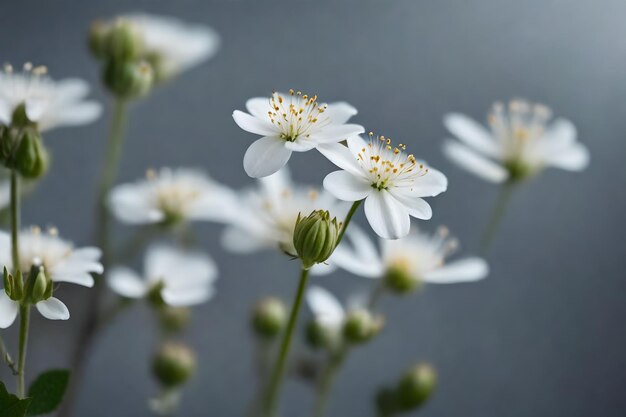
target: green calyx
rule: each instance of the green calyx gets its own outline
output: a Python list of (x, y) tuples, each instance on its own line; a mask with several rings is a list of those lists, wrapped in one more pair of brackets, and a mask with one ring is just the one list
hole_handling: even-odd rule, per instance
[(194, 352), (187, 346), (180, 343), (169, 342), (161, 346), (161, 347), (154, 355), (152, 363), (152, 370), (154, 375), (161, 384), (166, 387), (171, 388), (179, 386), (185, 383), (193, 374), (196, 368), (196, 360)]
[(287, 309), (284, 303), (280, 299), (273, 297), (269, 297), (260, 301), (255, 307), (252, 316), (251, 324), (254, 331), (258, 336), (269, 339), (272, 339), (279, 335), (284, 329), (287, 323), (288, 315)]
[(16, 271), (15, 275), (11, 274), (5, 266), (3, 273), (4, 291), (11, 300), (26, 304), (34, 304), (49, 299), (53, 294), (53, 282), (44, 272), (43, 266), (39, 265), (33, 265), (29, 273), (28, 277), (24, 278), (20, 270)]
[(40, 135), (35, 124), (31, 123), (21, 127), (11, 126), (6, 126), (0, 127), (0, 160), (5, 167), (17, 171), (23, 178), (35, 179), (41, 177), (47, 170), (49, 163), (49, 158), (48, 153), (44, 146)]
[(436, 386), (437, 378), (435, 370), (429, 364), (418, 364), (405, 373), (396, 387), (397, 403), (399, 410), (406, 411), (412, 410), (422, 405), (430, 397)]
[(318, 263), (322, 263), (328, 259), (332, 254), (337, 244), (337, 240), (341, 229), (341, 225), (336, 218), (330, 219), (330, 215), (328, 211), (316, 210), (306, 217), (298, 216), (294, 232), (293, 242), (297, 255), (302, 261), (303, 266), (306, 270)]
[(343, 335), (346, 341), (353, 344), (360, 344), (369, 341), (380, 332), (384, 325), (384, 319), (380, 316), (372, 315), (368, 310), (358, 309), (349, 312), (344, 323), (343, 330)]
[(393, 267), (388, 268), (383, 278), (385, 287), (396, 294), (406, 294), (414, 291), (420, 288), (423, 282), (419, 278), (412, 275), (407, 268), (391, 266)]
[(505, 167), (509, 173), (509, 181), (514, 182), (518, 182), (527, 179), (536, 173), (535, 169), (519, 160), (511, 160), (504, 163)]
[(112, 60), (105, 63), (103, 83), (117, 96), (124, 99), (131, 99), (140, 97), (148, 93), (152, 87), (154, 78), (152, 67), (146, 61), (116, 61)]

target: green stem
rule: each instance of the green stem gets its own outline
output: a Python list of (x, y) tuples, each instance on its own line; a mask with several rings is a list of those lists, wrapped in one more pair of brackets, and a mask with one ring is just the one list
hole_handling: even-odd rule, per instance
[(2, 337), (0, 335), (0, 355), (2, 355), (2, 358), (6, 363), (10, 369), (13, 374), (13, 375), (17, 376), (19, 373), (15, 363), (10, 354)]
[(292, 338), (304, 295), (308, 279), (309, 269), (302, 268), (297, 292), (291, 310), (287, 328), (281, 343), (278, 359), (274, 366), (264, 403), (264, 411), (266, 416), (271, 417), (276, 416), (277, 401), (281, 385), (284, 375), (286, 362), (290, 348)]
[(20, 212), (19, 189), (19, 180), (17, 172), (11, 169), (10, 194), (11, 227), (11, 251), (14, 274), (20, 266), (19, 245)]
[(364, 200), (354, 201), (343, 223), (342, 228), (339, 234), (337, 241), (337, 247), (339, 244), (342, 240), (348, 226), (354, 214), (362, 202)]
[(332, 354), (321, 378), (318, 387), (317, 399), (316, 399), (314, 411), (314, 417), (322, 417), (325, 413), (329, 395), (337, 373), (341, 366), (347, 353), (347, 347), (341, 347), (336, 353)]
[(29, 327), (30, 315), (30, 305), (22, 304), (19, 309), (20, 321), (19, 335), (18, 368), (18, 381), (17, 394), (19, 398), (25, 398), (26, 393), (25, 390), (25, 368), (27, 349)]
[(487, 254), (506, 211), (509, 202), (513, 194), (516, 182), (508, 181), (502, 185), (489, 221), (484, 229), (480, 243), (480, 253), (484, 256)]

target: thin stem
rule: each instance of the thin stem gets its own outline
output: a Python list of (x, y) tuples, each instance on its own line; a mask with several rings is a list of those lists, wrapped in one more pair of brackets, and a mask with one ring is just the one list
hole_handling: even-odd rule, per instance
[(6, 363), (10, 369), (13, 374), (13, 375), (17, 376), (19, 373), (15, 363), (10, 354), (2, 337), (0, 335), (0, 355), (2, 355), (2, 358)]
[[(106, 205), (106, 199), (115, 181), (117, 175), (127, 118), (127, 101), (120, 98), (116, 98), (106, 152), (106, 157), (99, 190), (97, 216), (97, 242), (102, 251), (102, 263), (106, 271), (111, 262), (112, 251), (110, 245), (110, 217)], [(82, 383), (87, 354), (99, 327), (98, 320), (103, 288), (102, 279), (97, 279), (94, 287), (90, 294), (90, 300), (83, 325), (76, 346), (72, 362), (73, 375), (65, 399), (58, 413), (58, 417), (66, 417), (71, 415), (77, 389)]]
[(339, 234), (337, 241), (337, 247), (341, 241), (354, 214), (362, 202), (364, 200), (354, 201), (343, 223), (342, 228)]
[(17, 173), (15, 170), (11, 170), (10, 193), (11, 226), (11, 252), (14, 274), (20, 266), (19, 245), (20, 212), (19, 178)]
[(18, 361), (18, 381), (17, 394), (19, 398), (25, 398), (26, 393), (25, 390), (25, 367), (27, 350), (30, 314), (30, 306), (26, 304), (21, 304), (19, 311), (20, 319)]
[(338, 351), (332, 354), (321, 378), (318, 387), (318, 391), (314, 411), (314, 417), (322, 417), (325, 413), (329, 395), (337, 373), (341, 366), (347, 353), (347, 348), (342, 346)]
[(254, 355), (257, 387), (256, 392), (248, 408), (247, 415), (249, 417), (256, 417), (258, 414), (258, 409), (262, 404), (263, 397), (266, 387), (268, 375), (270, 371), (271, 354), (273, 345), (272, 341), (258, 336), (255, 339), (255, 350)]
[(485, 228), (480, 243), (480, 252), (483, 256), (487, 254), (506, 211), (509, 202), (513, 194), (515, 187), (515, 182), (508, 181), (502, 185), (497, 198), (496, 203), (491, 214), (490, 219)]
[(281, 343), (278, 359), (274, 367), (266, 395), (264, 405), (264, 412), (268, 417), (272, 417), (276, 415), (277, 401), (281, 385), (284, 375), (286, 362), (290, 348), (292, 338), (299, 313), (308, 279), (308, 269), (302, 268), (298, 287), (294, 301), (291, 309), (290, 316), (287, 328)]

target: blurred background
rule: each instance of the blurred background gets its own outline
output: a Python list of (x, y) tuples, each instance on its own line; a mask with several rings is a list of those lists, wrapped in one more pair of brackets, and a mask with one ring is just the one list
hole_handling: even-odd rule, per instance
[[(418, 225), (428, 231), (444, 223), (460, 238), (463, 252), (472, 253), (494, 202), (497, 188), (450, 165), (440, 151), (446, 134), (441, 118), (448, 111), (461, 111), (482, 121), (492, 101), (517, 97), (542, 102), (577, 125), (580, 139), (591, 151), (591, 166), (582, 173), (549, 170), (516, 193), (490, 255), (491, 276), (476, 284), (430, 287), (407, 298), (386, 298), (382, 304), (389, 321), (382, 337), (352, 353), (338, 379), (329, 408), (329, 416), (373, 416), (371, 395), (416, 361), (432, 362), (440, 374), (439, 388), (419, 416), (622, 416), (626, 405), (625, 276), (626, 136), (626, 3), (618, 0), (572, 1), (563, 0), (385, 1), (121, 1), (89, 2), (27, 0), (3, 3), (0, 18), (0, 58), (18, 65), (25, 61), (47, 65), (53, 78), (79, 76), (92, 82), (96, 99), (106, 102), (107, 114), (94, 125), (52, 131), (44, 137), (54, 156), (52, 171), (24, 204), (23, 224), (57, 225), (62, 235), (81, 245), (93, 243), (96, 188), (108, 129), (111, 103), (99, 83), (99, 67), (86, 49), (86, 35), (91, 21), (130, 11), (146, 11), (211, 25), (222, 36), (222, 48), (211, 61), (184, 74), (133, 106), (119, 182), (140, 178), (148, 167), (193, 166), (205, 168), (218, 180), (238, 189), (253, 183), (242, 170), (242, 155), (255, 136), (239, 129), (230, 118), (233, 109), (243, 109), (246, 98), (292, 88), (318, 94), (322, 101), (346, 100), (360, 110), (354, 122), (407, 144), (413, 153), (445, 172), (451, 182), (447, 192), (432, 201), (434, 217)], [(289, 299), (296, 288), (297, 264), (271, 251), (245, 258), (227, 253), (219, 245), (220, 225), (195, 223), (202, 242), (220, 266), (218, 294), (211, 302), (196, 309), (187, 339), (200, 355), (200, 370), (186, 391), (181, 416), (239, 416), (253, 393), (252, 340), (248, 325), (250, 307), (260, 295), (277, 294)], [(148, 354), (155, 344), (155, 326), (147, 309), (137, 305), (104, 330), (91, 356), (76, 416), (147, 416), (146, 398), (158, 393), (149, 376)], [(67, 366), (89, 289), (64, 285), (62, 295), (74, 317), (68, 322), (52, 322), (35, 315), (28, 373), (31, 377), (46, 368)], [(312, 152), (293, 156), (294, 176), (300, 182), (319, 184), (332, 167), (320, 154)], [(291, 379), (283, 394), (283, 416), (309, 415), (312, 396), (308, 386)], [(342, 296), (367, 287), (368, 281), (340, 272), (314, 280)], [(9, 380), (7, 369), (0, 367), (0, 379)], [(6, 338), (15, 340), (15, 325)]]

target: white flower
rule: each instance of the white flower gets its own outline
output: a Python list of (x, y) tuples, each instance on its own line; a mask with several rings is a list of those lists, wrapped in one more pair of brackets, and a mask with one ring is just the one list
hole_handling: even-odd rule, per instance
[[(54, 282), (67, 282), (89, 287), (94, 286), (94, 280), (91, 274), (103, 274), (103, 265), (99, 262), (101, 255), (100, 249), (93, 247), (74, 248), (72, 243), (59, 238), (57, 229), (53, 228), (44, 233), (37, 227), (32, 227), (19, 232), (19, 239), (20, 269), (23, 274), (28, 274), (32, 266), (38, 264), (43, 265), (46, 275)], [(9, 233), (0, 230), (0, 265), (5, 265), (10, 271), (13, 267), (11, 256), (11, 238)]]
[(212, 57), (218, 51), (220, 42), (218, 34), (207, 25), (189, 24), (172, 17), (165, 17), (142, 13), (134, 13), (120, 16), (120, 18), (131, 23), (138, 31), (142, 38), (147, 55), (153, 55), (157, 57), (159, 69), (164, 77), (169, 77), (195, 66)]
[(149, 170), (146, 178), (133, 183), (119, 185), (113, 188), (109, 196), (109, 206), (116, 218), (122, 222), (133, 224), (146, 224), (183, 221), (204, 220), (220, 221), (229, 218), (232, 212), (231, 210), (236, 198), (233, 192), (228, 188), (217, 183), (207, 176), (203, 171), (181, 168), (175, 169), (163, 168), (157, 172)]
[[(70, 316), (69, 310), (63, 302), (53, 296), (37, 303), (34, 305), (41, 315), (50, 320), (68, 320)], [(4, 289), (0, 289), (0, 329), (8, 328), (15, 320), (20, 306), (19, 302), (11, 299), (6, 293)]]
[(363, 231), (354, 224), (347, 229), (346, 236), (351, 245), (345, 239), (336, 250), (331, 259), (332, 263), (350, 272), (363, 277), (380, 279), (390, 270), (398, 270), (419, 281), (442, 284), (450, 283), (476, 281), (486, 277), (488, 273), (488, 264), (482, 259), (473, 257), (461, 259), (445, 264), (446, 258), (452, 254), (457, 248), (457, 241), (449, 238), (447, 229), (441, 227), (438, 232), (432, 236), (421, 232), (415, 232), (399, 240), (392, 240), (380, 239), (381, 252), (380, 255), (375, 245)]
[(436, 196), (447, 189), (447, 179), (442, 173), (416, 160), (414, 156), (405, 154), (405, 145), (392, 146), (390, 139), (383, 136), (375, 137), (370, 132), (368, 142), (359, 136), (350, 137), (347, 141), (348, 147), (338, 144), (325, 145), (317, 149), (342, 170), (330, 173), (324, 180), (324, 188), (339, 199), (346, 201), (359, 201), (365, 199), (365, 214), (370, 225), (379, 236), (388, 239), (395, 239), (408, 235), (410, 228), (410, 216), (426, 220), (432, 217), (432, 209), (422, 197)]
[(87, 124), (97, 119), (102, 111), (102, 106), (94, 101), (84, 100), (89, 91), (89, 85), (81, 79), (71, 78), (58, 81), (54, 81), (46, 75), (46, 67), (37, 67), (33, 68), (31, 64), (26, 63), (23, 72), (14, 72), (11, 66), (6, 65), (4, 71), (0, 71), (0, 122), (10, 125), (14, 111), (23, 105), (26, 115), (31, 122), (37, 123), (39, 130), (44, 131), (57, 127)]
[(493, 182), (503, 182), (507, 180), (516, 180), (535, 173), (548, 166), (574, 171), (582, 170), (589, 164), (589, 151), (576, 140), (576, 129), (570, 121), (560, 118), (550, 123), (551, 110), (540, 104), (533, 104), (520, 100), (512, 100), (507, 108), (501, 103), (495, 103), (488, 116), (490, 132), (471, 119), (461, 114), (452, 113), (445, 116), (444, 123), (450, 132), (463, 142), (447, 141), (444, 146), (444, 153), (453, 161), (463, 168), (484, 179)]
[(288, 95), (275, 92), (270, 98), (252, 98), (246, 102), (246, 108), (250, 114), (237, 110), (233, 114), (234, 120), (243, 130), (263, 136), (252, 144), (247, 150), (244, 157), (244, 169), (250, 177), (264, 177), (275, 173), (287, 163), (293, 151), (302, 152), (310, 150), (323, 144), (340, 142), (350, 136), (364, 132), (363, 126), (346, 123), (353, 115), (357, 114), (357, 110), (348, 104), (343, 102), (328, 104), (319, 104), (316, 95), (311, 96), (290, 90)]
[[(337, 217), (341, 222), (348, 210), (347, 204), (338, 201), (323, 190), (307, 186), (296, 186), (291, 182), (287, 168), (283, 168), (273, 175), (260, 179), (258, 189), (249, 190), (241, 194), (238, 213), (233, 218), (233, 223), (226, 228), (222, 240), (224, 246), (231, 251), (241, 253), (249, 253), (266, 248), (278, 249), (292, 256), (297, 256), (293, 243), (293, 236), (296, 222), (299, 212), (305, 217), (315, 210), (329, 210), (331, 217)], [(312, 268), (319, 272), (323, 268), (324, 264), (319, 264)]]
[(108, 277), (108, 285), (121, 296), (129, 298), (142, 298), (148, 295), (153, 291), (157, 291), (164, 302), (171, 306), (189, 306), (202, 303), (210, 299), (214, 293), (213, 285), (217, 277), (217, 269), (212, 259), (206, 254), (193, 251), (186, 251), (161, 244), (155, 244), (148, 248), (144, 261), (144, 279), (131, 269), (124, 267), (116, 267), (112, 269)]

